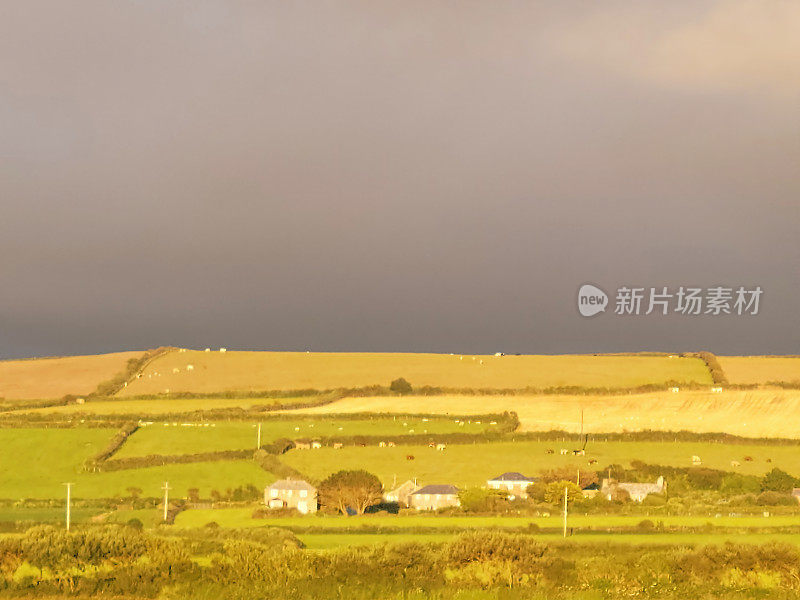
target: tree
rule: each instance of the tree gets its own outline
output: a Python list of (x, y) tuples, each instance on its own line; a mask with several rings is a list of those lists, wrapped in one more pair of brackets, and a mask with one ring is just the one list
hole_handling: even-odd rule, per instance
[(320, 484), (319, 489), (320, 502), (323, 506), (336, 509), (343, 514), (348, 514), (348, 508), (355, 510), (357, 514), (361, 515), (371, 506), (381, 501), (383, 488), (379, 479), (374, 475), (364, 470), (343, 470), (331, 475)]
[(142, 489), (137, 487), (127, 487), (126, 490), (129, 494), (134, 500), (137, 499), (142, 492)]
[(413, 389), (410, 383), (405, 379), (401, 377), (391, 382), (390, 387), (391, 391), (402, 395), (411, 393)]
[(188, 500), (193, 503), (198, 503), (200, 500), (200, 493), (199, 488), (194, 487), (188, 489), (187, 492)]
[(761, 481), (761, 486), (763, 491), (790, 492), (797, 482), (796, 479), (787, 473), (777, 468), (774, 468), (764, 476)]
[(545, 490), (545, 500), (550, 504), (559, 505), (563, 504), (564, 494), (565, 487), (567, 490), (567, 501), (569, 505), (576, 500), (583, 499), (582, 489), (574, 481), (558, 481), (548, 484)]

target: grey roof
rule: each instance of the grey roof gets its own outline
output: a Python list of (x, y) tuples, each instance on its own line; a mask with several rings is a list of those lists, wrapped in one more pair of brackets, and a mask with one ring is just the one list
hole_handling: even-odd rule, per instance
[(423, 494), (436, 495), (436, 494), (440, 495), (457, 494), (460, 490), (456, 487), (449, 484), (435, 484), (433, 485), (427, 485), (413, 493), (412, 495), (419, 495)]
[(535, 478), (527, 477), (518, 472), (507, 472), (490, 480), (491, 481), (524, 481), (531, 482), (535, 481)]
[(316, 491), (316, 488), (302, 480), (283, 479), (277, 481), (270, 485), (267, 489), (292, 490), (301, 490), (303, 489), (312, 491)]

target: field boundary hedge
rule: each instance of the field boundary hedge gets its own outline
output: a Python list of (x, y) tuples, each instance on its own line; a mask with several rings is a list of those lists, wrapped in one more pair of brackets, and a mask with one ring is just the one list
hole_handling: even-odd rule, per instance
[(85, 461), (84, 465), (84, 469), (88, 471), (101, 471), (103, 466), (108, 460), (112, 456), (118, 451), (131, 435), (139, 429), (139, 424), (135, 422), (131, 422), (126, 424), (111, 440), (105, 449)]

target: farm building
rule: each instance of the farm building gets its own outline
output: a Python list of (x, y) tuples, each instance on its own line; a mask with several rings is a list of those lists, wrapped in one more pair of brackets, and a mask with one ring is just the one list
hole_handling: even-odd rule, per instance
[(517, 472), (507, 472), (487, 481), (487, 484), (490, 489), (504, 490), (508, 491), (510, 497), (514, 500), (514, 497), (527, 498), (527, 489), (529, 485), (537, 481), (539, 478), (527, 477)]
[(582, 485), (582, 494), (584, 498), (590, 499), (595, 497), (600, 491), (600, 486), (596, 481), (584, 487)]
[(793, 488), (791, 494), (792, 497), (800, 503), (800, 488)]
[(385, 493), (384, 496), (384, 501), (388, 503), (396, 503), (401, 507), (406, 508), (410, 506), (410, 496), (419, 489), (415, 482), (408, 480), (394, 489)]
[(628, 483), (618, 482), (612, 479), (603, 479), (600, 491), (608, 500), (611, 500), (613, 495), (618, 491), (627, 492), (631, 500), (637, 502), (641, 502), (650, 494), (662, 494), (666, 493), (666, 483), (661, 475), (655, 483)]
[(445, 484), (440, 485), (428, 485), (410, 494), (410, 507), (419, 510), (436, 510), (447, 507), (456, 507), (461, 505), (458, 496), (459, 489), (453, 485)]
[(270, 508), (294, 508), (304, 514), (317, 512), (318, 498), (317, 489), (308, 483), (301, 480), (283, 479), (275, 482), (266, 488), (264, 498), (265, 504)]

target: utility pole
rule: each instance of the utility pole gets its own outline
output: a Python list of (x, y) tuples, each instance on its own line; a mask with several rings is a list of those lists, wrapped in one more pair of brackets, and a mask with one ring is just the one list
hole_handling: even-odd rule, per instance
[(261, 423), (258, 423), (257, 430), (257, 449), (261, 449)]
[(71, 486), (74, 484), (70, 482), (71, 483), (63, 483), (66, 487), (66, 530), (68, 531), (70, 530), (71, 512)]
[(580, 489), (580, 468), (578, 468), (577, 473), (577, 484)]
[(567, 512), (568, 504), (567, 506), (568, 494), (568, 489), (565, 485), (564, 500), (564, 507), (563, 530), (563, 537), (566, 538), (567, 536)]
[(164, 510), (163, 519), (166, 524), (168, 517), (168, 492), (170, 488), (168, 482), (165, 482), (164, 486), (161, 487), (164, 491)]

